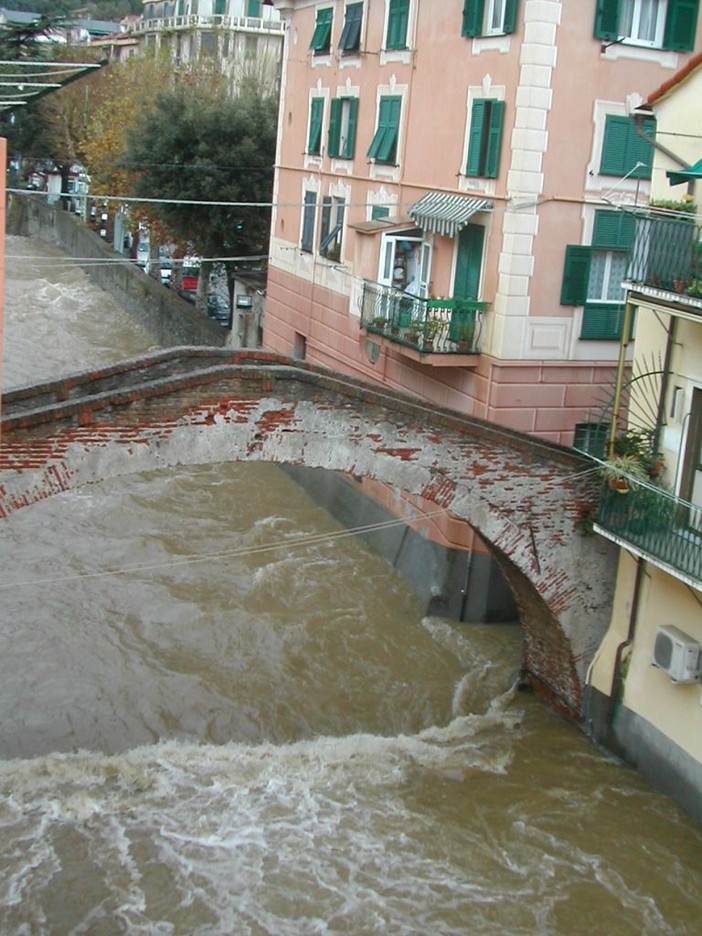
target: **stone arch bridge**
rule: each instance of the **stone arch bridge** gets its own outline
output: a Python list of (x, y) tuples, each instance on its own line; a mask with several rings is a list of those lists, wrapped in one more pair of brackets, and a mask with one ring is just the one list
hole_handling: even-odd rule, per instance
[(3, 398), (0, 449), (0, 514), (2, 518), (54, 494), (111, 477), (155, 468), (228, 461), (265, 461), (328, 469), (379, 480), (407, 493), (423, 497), (471, 525), (489, 547), (515, 597), (524, 630), (523, 671), (533, 685), (575, 718), (582, 718), (586, 670), (608, 626), (616, 562), (611, 545), (599, 537), (582, 535), (582, 521), (596, 505), (599, 488), (588, 461), (569, 450), (440, 408), (312, 366), (260, 352), (188, 347), (174, 349), (9, 392)]

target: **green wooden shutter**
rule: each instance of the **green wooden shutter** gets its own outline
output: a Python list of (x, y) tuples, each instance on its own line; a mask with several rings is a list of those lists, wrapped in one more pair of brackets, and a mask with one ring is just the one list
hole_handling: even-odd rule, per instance
[(484, 13), (484, 0), (465, 0), (461, 33), (463, 36), (474, 37), (480, 36), (482, 32)]
[(623, 328), (625, 312), (625, 303), (601, 303), (586, 306), (583, 312), (580, 340), (601, 340), (616, 341), (621, 339)]
[(328, 135), (328, 155), (334, 157), (340, 156), (339, 146), (340, 136), (340, 123), (342, 103), (341, 99), (332, 99), (330, 107), (330, 117)]
[(325, 196), (322, 201), (320, 232), (320, 247), (324, 242), (328, 235), (330, 230), (332, 200), (330, 196)]
[(261, 17), (261, 0), (248, 0), (247, 5), (247, 12), (246, 14), (248, 17), (259, 18)]
[(516, 25), (518, 5), (518, 0), (507, 0), (505, 7), (504, 20), (504, 33), (509, 34), (514, 33), (516, 29)]
[(599, 172), (605, 175), (623, 176), (626, 170), (622, 170), (626, 159), (626, 153), (630, 130), (630, 118), (608, 115), (606, 118), (604, 135)]
[(610, 249), (629, 250), (633, 244), (635, 229), (635, 221), (634, 216), (623, 211), (597, 210), (595, 214), (592, 239), (592, 246), (602, 249)]
[(699, 0), (668, 0), (663, 48), (668, 49), (686, 51), (693, 51), (697, 24)]
[(386, 41), (386, 49), (391, 50), (401, 50), (407, 48), (407, 35), (409, 19), (409, 0), (390, 0), (390, 6), (388, 18), (388, 29)]
[[(629, 154), (629, 163), (626, 170), (627, 171), (638, 162), (645, 164), (630, 174), (632, 178), (651, 179), (653, 156), (653, 145), (645, 140), (637, 133), (633, 118), (630, 118), (631, 126), (631, 132)], [(642, 124), (642, 129), (650, 138), (655, 138), (656, 122), (654, 118), (646, 118)]]
[(316, 53), (322, 53), (330, 51), (330, 43), (332, 20), (333, 13), (332, 8), (318, 9), (315, 28), (310, 45), (310, 49)]
[(316, 194), (313, 192), (306, 191), (304, 197), (303, 219), (301, 241), (301, 250), (311, 253), (313, 246), (314, 229), (316, 210)]
[(474, 300), (478, 298), (482, 263), (485, 229), (482, 225), (469, 224), (459, 233), (458, 242), (458, 251), (453, 293), (454, 298)]
[(399, 125), (401, 98), (397, 97), (382, 97), (379, 104), (378, 126), (367, 155), (371, 158), (375, 158), (378, 162), (393, 163), (395, 159)]
[(475, 99), (472, 104), (471, 117), (466, 175), (474, 177), (480, 176), (482, 167), (483, 138), (487, 113), (487, 106), (489, 102), (485, 99)]
[(590, 271), (590, 266), (592, 249), (588, 246), (574, 245), (567, 245), (566, 252), (560, 302), (562, 305), (579, 306), (586, 302)]
[(344, 25), (339, 43), (339, 48), (343, 51), (357, 51), (360, 46), (360, 39), (363, 9), (363, 3), (349, 3), (346, 7)]
[(215, 0), (214, 15), (223, 15), (225, 12), (226, 4), (226, 0)]
[(490, 102), (487, 132), (487, 143), (483, 175), (487, 178), (496, 178), (499, 173), (499, 168), (505, 107), (505, 102), (494, 100)]
[(339, 154), (344, 158), (352, 159), (355, 152), (355, 148), (358, 118), (359, 99), (356, 97), (348, 99), (349, 109), (349, 115), (346, 142), (344, 152)]
[[(608, 115), (606, 119), (603, 144), (599, 172), (604, 175), (625, 176), (636, 179), (650, 179), (653, 153), (653, 147), (637, 133), (633, 118), (613, 115)], [(650, 138), (655, 136), (656, 121), (651, 118), (643, 121), (642, 129)], [(642, 162), (642, 166), (635, 168), (637, 162)]]
[(311, 102), (310, 117), (310, 124), (307, 154), (318, 155), (321, 151), (321, 142), (324, 102), (324, 98), (313, 98)]
[(597, 0), (594, 34), (596, 38), (607, 40), (616, 40), (619, 36), (619, 12), (620, 0)]

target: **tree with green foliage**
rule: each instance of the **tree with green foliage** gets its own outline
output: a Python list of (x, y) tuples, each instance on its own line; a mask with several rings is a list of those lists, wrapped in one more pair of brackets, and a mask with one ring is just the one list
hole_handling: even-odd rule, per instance
[[(151, 107), (141, 112), (128, 135), (126, 166), (135, 176), (134, 192), (138, 196), (164, 200), (152, 209), (176, 240), (191, 243), (195, 251), (205, 258), (227, 258), (267, 254), (270, 225), (277, 118), (277, 98), (263, 94), (254, 86), (244, 86), (234, 98), (223, 88), (188, 79), (158, 94)], [(231, 300), (237, 268), (246, 266), (235, 260), (226, 260), (225, 265)], [(205, 290), (209, 275), (209, 264), (203, 263), (200, 281)]]
[(6, 23), (0, 26), (0, 59), (14, 61), (41, 58), (46, 52), (47, 47), (46, 42), (53, 32), (61, 27), (65, 21), (63, 15), (54, 11), (46, 14), (37, 14), (36, 18), (26, 23)]

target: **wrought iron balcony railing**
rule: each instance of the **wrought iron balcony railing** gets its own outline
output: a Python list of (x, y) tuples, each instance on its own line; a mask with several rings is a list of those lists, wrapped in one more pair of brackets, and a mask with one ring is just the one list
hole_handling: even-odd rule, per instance
[(484, 312), (488, 303), (461, 299), (430, 299), (418, 297), (393, 288), (366, 281), (362, 285), (361, 324), (370, 333), (376, 334), (405, 347), (415, 348), (424, 353), (443, 354), (480, 354), (479, 344)]
[(696, 222), (694, 216), (658, 216), (652, 214), (635, 218), (635, 238), (627, 272), (626, 282), (648, 286), (702, 300), (702, 226)]
[(605, 486), (602, 493), (596, 522), (600, 528), (611, 533), (654, 561), (662, 563), (697, 582), (702, 582), (702, 508), (677, 498), (662, 488), (644, 483), (633, 483), (626, 494)]

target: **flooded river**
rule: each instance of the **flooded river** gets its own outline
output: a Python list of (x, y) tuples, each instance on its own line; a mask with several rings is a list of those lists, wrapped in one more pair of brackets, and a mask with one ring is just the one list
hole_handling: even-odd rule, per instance
[[(521, 657), (518, 625), (468, 625), (424, 616), (406, 582), (339, 526), (274, 465), (241, 464), (142, 474), (74, 491), (18, 512), (0, 527), (0, 934), (191, 934), (237, 936), (512, 934), (697, 935), (702, 917), (702, 833), (670, 799), (651, 790), (633, 771), (597, 748), (535, 697), (511, 690)], [(53, 250), (21, 238), (8, 238), (4, 357), (4, 388), (132, 356), (152, 348), (152, 340), (72, 263)]]

